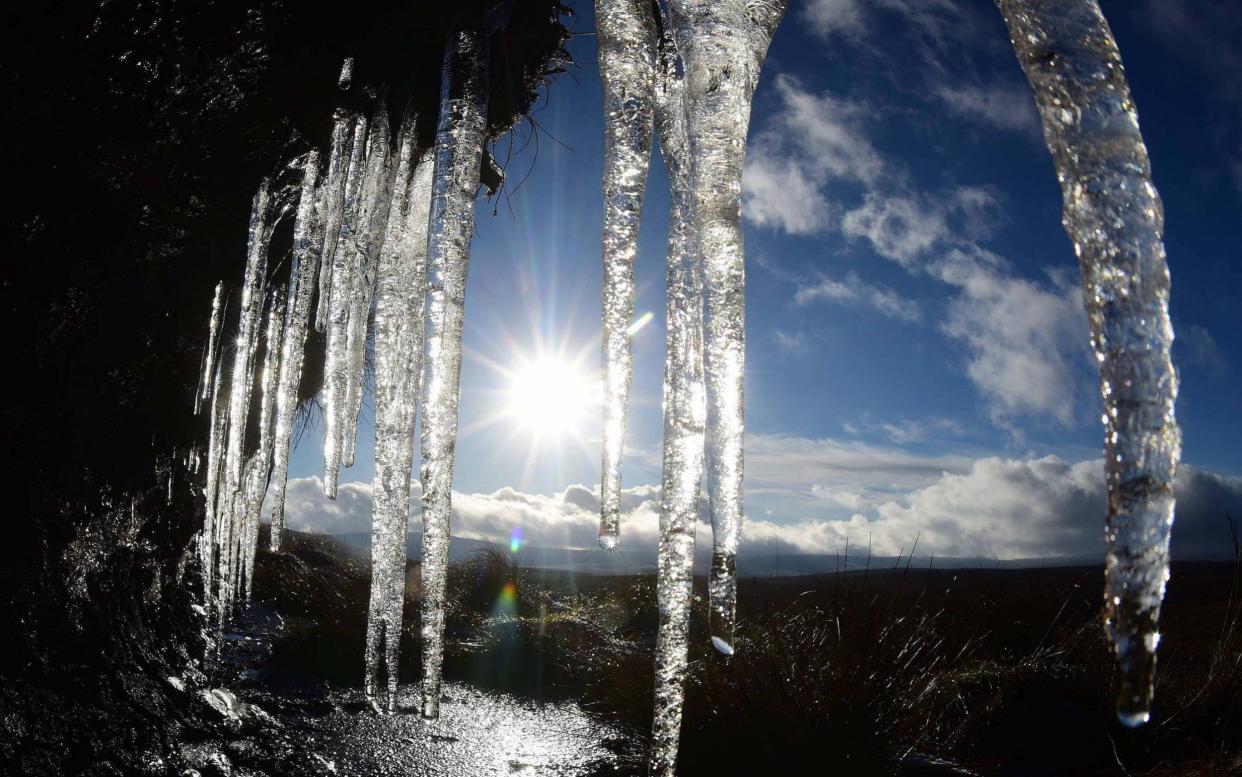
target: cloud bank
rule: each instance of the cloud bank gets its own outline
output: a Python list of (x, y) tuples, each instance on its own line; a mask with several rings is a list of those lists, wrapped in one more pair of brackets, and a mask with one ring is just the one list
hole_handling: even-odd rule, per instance
[[(1018, 458), (919, 455), (894, 448), (828, 439), (755, 436), (748, 447), (748, 517), (743, 536), (743, 550), (832, 555), (848, 544), (858, 549), (869, 542), (877, 556), (908, 552), (917, 540), (920, 555), (1014, 559), (1103, 554), (1104, 491), (1101, 460), (1070, 462), (1058, 457)], [(508, 487), (489, 493), (454, 493), (453, 536), (506, 544), (517, 528), (526, 544), (537, 547), (595, 549), (599, 501), (597, 488), (573, 484), (554, 494), (525, 493)], [(1232, 552), (1224, 510), (1242, 513), (1242, 480), (1184, 466), (1176, 481), (1178, 508), (1173, 550), (1178, 557), (1224, 556)], [(364, 483), (342, 483), (337, 501), (326, 500), (318, 477), (290, 479), (286, 507), (289, 528), (337, 535), (369, 532), (371, 485)], [(622, 547), (654, 553), (658, 538), (659, 488), (643, 484), (623, 491)], [(705, 512), (699, 527), (699, 543), (711, 543)], [(411, 518), (411, 532), (420, 531), (416, 508)]]

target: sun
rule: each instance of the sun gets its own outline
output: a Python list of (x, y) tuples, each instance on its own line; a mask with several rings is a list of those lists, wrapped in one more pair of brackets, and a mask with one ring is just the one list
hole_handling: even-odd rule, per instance
[(507, 371), (509, 380), (506, 414), (537, 439), (559, 439), (569, 435), (581, 434), (583, 424), (589, 421), (591, 411), (599, 405), (599, 386), (577, 362), (558, 355), (542, 354), (534, 358), (522, 360)]

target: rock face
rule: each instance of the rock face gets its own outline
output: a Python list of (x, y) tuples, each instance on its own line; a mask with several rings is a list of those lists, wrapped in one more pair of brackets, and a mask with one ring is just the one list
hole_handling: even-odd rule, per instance
[[(0, 772), (162, 773), (160, 755), (130, 741), (147, 735), (157, 751), (194, 700), (165, 681), (191, 664), (202, 649), (188, 595), (196, 573), (187, 548), (204, 509), (184, 462), (204, 446), (206, 420), (192, 411), (214, 285), (236, 286), (244, 253), (249, 200), (258, 181), (310, 147), (327, 147), (342, 60), (354, 56), (354, 84), (389, 85), (390, 113), (399, 117), (407, 97), (417, 102), (419, 146), (431, 145), (438, 105), (443, 40), (459, 15), (491, 13), (499, 30), (493, 37), (489, 134), (499, 136), (527, 110), (535, 90), (566, 64), (561, 8), (555, 0), (426, 4), (363, 0), (343, 5), (263, 0), (249, 4), (119, 0), (93, 8), (72, 4), (25, 4), (12, 12), (0, 70), (7, 117), (0, 127), (0, 173), (7, 188), (0, 284), (6, 390), (0, 432), (6, 503), (0, 554), (0, 620), (10, 657), (0, 669), (0, 695), (10, 713), (0, 720)], [(305, 398), (318, 390), (318, 365), (308, 364)], [(492, 161), (484, 159), (485, 182), (499, 183)], [(289, 246), (273, 244), (274, 267)], [(233, 309), (222, 325), (231, 332)]]

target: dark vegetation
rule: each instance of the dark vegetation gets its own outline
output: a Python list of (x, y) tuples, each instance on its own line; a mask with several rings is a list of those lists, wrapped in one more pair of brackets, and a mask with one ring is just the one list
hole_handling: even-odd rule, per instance
[[(1237, 563), (1177, 563), (1166, 604), (1156, 705), (1150, 725), (1128, 731), (1112, 719), (1113, 660), (1098, 621), (1103, 572), (1096, 568), (934, 570), (899, 567), (801, 577), (744, 579), (740, 587), (740, 652), (727, 662), (706, 644), (703, 580), (698, 582), (679, 773), (834, 773), (854, 775), (1044, 775), (1197, 777), (1242, 774), (1242, 586)], [(446, 678), (537, 699), (571, 699), (642, 740), (650, 727), (656, 600), (654, 577), (596, 577), (521, 568), (508, 554), (488, 553), (453, 568)], [(295, 535), (289, 556), (260, 556), (256, 599), (285, 617), (285, 630), (275, 645), (265, 678), (304, 692), (320, 684), (360, 686), (367, 586), (365, 562), (331, 539)], [(419, 675), (417, 564), (410, 564), (401, 671), (403, 682), (415, 682)], [(509, 582), (517, 592), (510, 606), (503, 592)]]
[[(233, 293), (241, 279), (251, 198), (262, 176), (279, 175), (291, 158), (328, 140), (342, 57), (355, 56), (354, 101), (366, 85), (386, 85), (391, 115), (400, 118), (408, 98), (418, 113), (420, 142), (429, 146), (438, 109), (442, 43), (451, 27), (492, 12), (489, 134), (496, 139), (529, 112), (537, 89), (566, 66), (560, 4), (555, 0), (311, 3), (286, 0), (229, 1), (114, 0), (96, 3), (22, 3), (6, 10), (0, 66), (6, 118), (0, 125), (0, 175), (6, 186), (0, 266), (0, 314), (6, 392), (0, 416), (0, 466), (5, 503), (0, 559), (0, 625), (7, 637), (0, 673), (0, 773), (140, 772), (135, 739), (159, 743), (178, 714), (161, 677), (202, 651), (188, 609), (196, 572), (185, 549), (202, 519), (202, 503), (182, 462), (205, 441), (206, 424), (191, 411), (214, 285), (222, 278)], [(288, 274), (288, 223), (272, 245), (273, 282)], [(311, 356), (303, 396), (316, 391), (318, 366)], [(485, 166), (492, 184), (499, 183), (490, 157)]]

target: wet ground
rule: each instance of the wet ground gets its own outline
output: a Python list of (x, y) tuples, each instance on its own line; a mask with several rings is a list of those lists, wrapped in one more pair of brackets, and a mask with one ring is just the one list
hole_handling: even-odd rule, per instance
[(427, 721), (416, 712), (420, 693), (415, 685), (403, 686), (399, 696), (400, 714), (379, 717), (367, 708), (359, 690), (335, 691), (327, 695), (332, 711), (322, 715), (282, 714), (277, 719), (304, 732), (311, 744), (342, 775), (419, 775), (453, 777), (476, 775), (535, 775), (582, 776), (626, 773), (627, 745), (619, 732), (597, 722), (571, 702), (534, 704), (511, 696), (488, 693), (458, 683), (446, 686), (439, 720)]
[(619, 729), (597, 719), (570, 700), (540, 701), (478, 688), (462, 682), (445, 683), (439, 720), (425, 720), (418, 712), (422, 692), (415, 683), (400, 686), (397, 715), (377, 715), (366, 702), (361, 689), (323, 686), (310, 687), (271, 683), (264, 668), (272, 642), (282, 629), (280, 619), (268, 611), (251, 607), (239, 629), (223, 635), (222, 659), (232, 667), (230, 689), (238, 698), (271, 716), (285, 734), (292, 734), (330, 774), (353, 776), (465, 777), (477, 775), (554, 775), (558, 777), (590, 777), (639, 773), (642, 761), (641, 748)]

